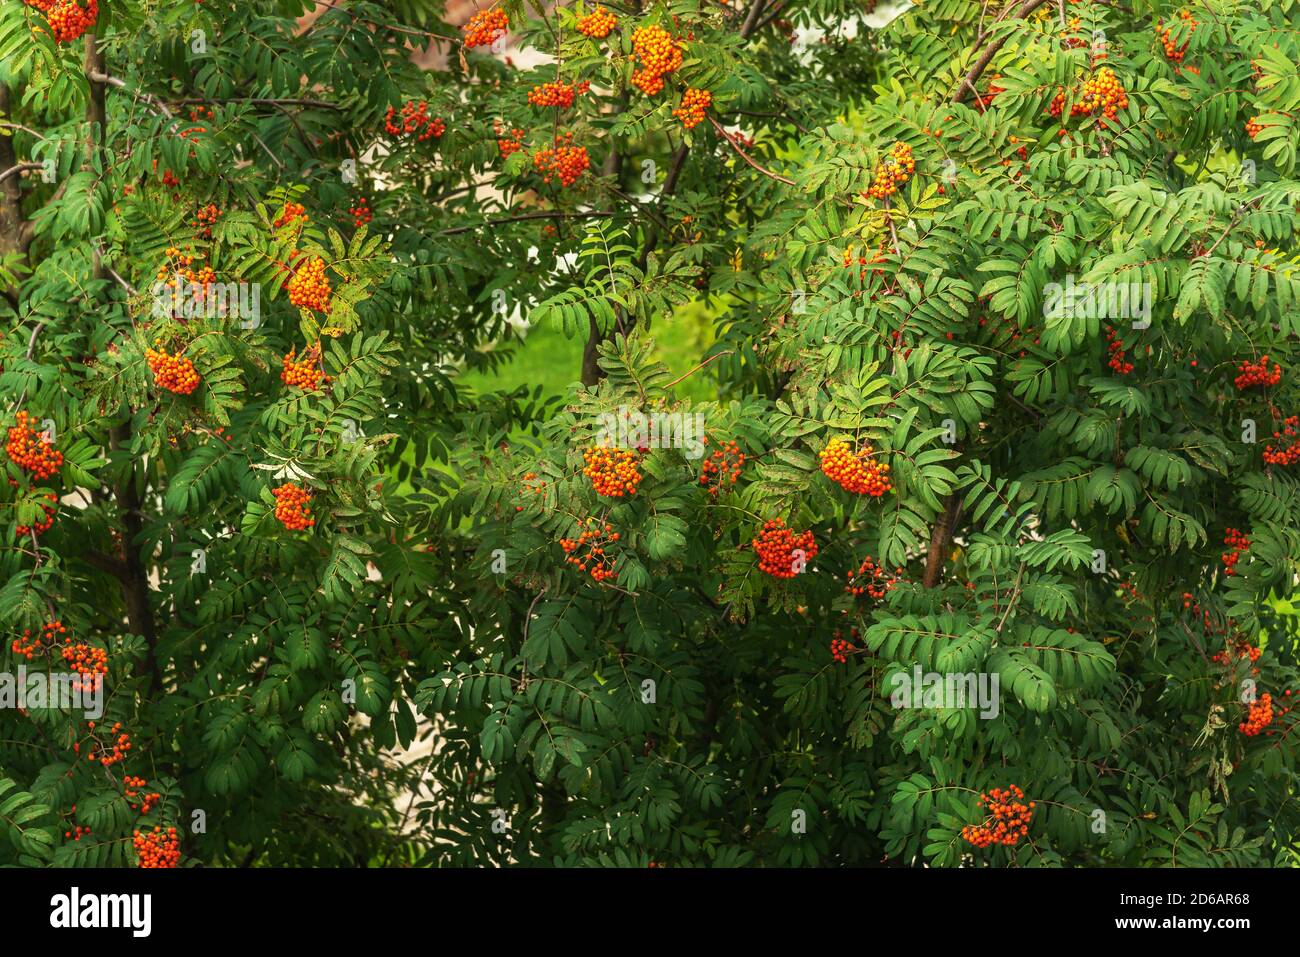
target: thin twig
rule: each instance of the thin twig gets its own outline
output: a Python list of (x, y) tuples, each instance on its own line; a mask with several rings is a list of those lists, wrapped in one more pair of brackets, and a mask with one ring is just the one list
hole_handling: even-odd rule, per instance
[(795, 181), (767, 169), (751, 158), (712, 116), (708, 116), (709, 121), (722, 137), (743, 160), (754, 169), (771, 179), (792, 186), (796, 185)]

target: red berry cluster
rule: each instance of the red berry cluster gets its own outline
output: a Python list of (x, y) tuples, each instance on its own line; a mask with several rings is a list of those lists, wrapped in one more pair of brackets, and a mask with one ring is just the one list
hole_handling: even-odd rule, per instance
[(176, 828), (172, 827), (165, 832), (157, 825), (152, 832), (135, 831), (133, 837), (133, 845), (138, 857), (139, 868), (160, 869), (176, 868), (180, 860), (179, 839)]
[(45, 654), (60, 642), (61, 638), (67, 631), (66, 627), (58, 620), (53, 620), (48, 622), (42, 627), (40, 635), (33, 637), (29, 628), (24, 630), (22, 638), (14, 640), (11, 645), (11, 650), (14, 654), (24, 657), (29, 661), (39, 654)]
[(857, 650), (852, 640), (860, 635), (855, 627), (851, 633), (851, 639), (847, 639), (844, 638), (841, 631), (835, 631), (832, 638), (829, 649), (833, 659), (842, 664), (847, 663), (848, 655)]
[(528, 101), (531, 105), (539, 107), (555, 107), (563, 109), (572, 106), (577, 96), (587, 93), (590, 88), (590, 82), (585, 80), (575, 84), (559, 82), (547, 82), (532, 88), (528, 95)]
[[(57, 513), (58, 497), (52, 493), (44, 493), (43, 498), (51, 504), (41, 506), (44, 511), (44, 518), (31, 525), (17, 524), (15, 530), (16, 536), (20, 539), (32, 534), (40, 535), (51, 528)], [(11, 480), (12, 485), (18, 484)]]
[(603, 496), (618, 498), (634, 495), (642, 479), (638, 467), (641, 457), (638, 451), (595, 445), (585, 450), (583, 474), (589, 478), (596, 493)]
[(466, 47), (490, 46), (498, 39), (505, 34), (509, 26), (507, 14), (503, 10), (489, 9), (490, 10), (476, 12), (464, 26), (464, 43)]
[(803, 564), (813, 559), (819, 552), (811, 529), (797, 534), (787, 527), (783, 519), (777, 518), (766, 522), (751, 544), (759, 558), (759, 569), (777, 579), (791, 579), (802, 570)]
[(282, 358), (282, 380), (286, 385), (306, 391), (316, 391), (323, 381), (329, 381), (320, 365), (320, 346), (313, 346), (305, 352), (301, 360), (296, 359), (296, 347)]
[(33, 473), (34, 479), (43, 480), (54, 476), (64, 461), (63, 453), (53, 449), (52, 444), (44, 435), (31, 427), (32, 420), (27, 412), (21, 411), (16, 414), (16, 424), (8, 429), (6, 451), (11, 461), (23, 469)]
[(886, 157), (877, 163), (874, 171), (873, 182), (865, 194), (872, 199), (884, 199), (896, 193), (898, 189), (910, 179), (915, 170), (915, 161), (911, 147), (901, 141), (895, 143)]
[(447, 128), (441, 118), (428, 116), (428, 103), (422, 100), (418, 102), (410, 101), (403, 104), (399, 115), (392, 105), (388, 109), (385, 118), (385, 130), (393, 139), (416, 134), (415, 139), (417, 143), (432, 138), (440, 138)]
[(53, 32), (54, 39), (59, 43), (73, 42), (95, 25), (98, 13), (97, 0), (25, 0), (26, 4), (45, 13)]
[[(1172, 62), (1181, 64), (1189, 45), (1185, 43), (1180, 47), (1172, 40), (1172, 28), (1162, 27), (1162, 22), (1158, 21), (1156, 27), (1157, 36), (1164, 50), (1166, 57)], [(1181, 10), (1178, 15), (1182, 20), (1189, 22), (1190, 33), (1194, 33), (1198, 23), (1189, 10)]]
[(79, 841), (84, 836), (91, 835), (91, 830), (88, 826), (84, 827), (80, 825), (75, 825), (72, 831), (65, 831), (65, 838), (69, 838), (75, 841)]
[(1269, 725), (1273, 722), (1275, 716), (1271, 696), (1268, 692), (1260, 696), (1259, 700), (1249, 705), (1246, 720), (1239, 724), (1239, 729), (1243, 735), (1250, 737), (1257, 736)]
[(101, 676), (108, 674), (108, 658), (106, 650), (78, 642), (61, 648), (62, 657), (72, 671), (77, 675), (72, 684), (73, 690), (90, 692), (98, 689), (102, 682)]
[(878, 463), (873, 460), (874, 448), (869, 444), (854, 453), (846, 442), (840, 439), (834, 439), (820, 452), (821, 470), (826, 476), (849, 492), (879, 497), (890, 491), (892, 487), (888, 475), (891, 467), (886, 463)]
[(590, 168), (590, 159), (585, 147), (576, 147), (572, 145), (573, 133), (556, 135), (553, 147), (543, 149), (535, 153), (533, 157), (534, 165), (542, 175), (543, 182), (548, 184), (554, 179), (558, 180), (561, 186), (568, 187), (574, 184), (582, 174)]
[[(124, 793), (133, 808), (142, 816), (147, 815), (161, 801), (161, 794), (157, 792), (143, 792), (148, 782), (142, 777), (127, 775), (123, 777)], [(140, 800), (138, 804), (134, 803), (136, 799)]]
[(1126, 375), (1131, 373), (1136, 366), (1127, 360), (1124, 343), (1114, 328), (1107, 326), (1105, 333), (1108, 342), (1107, 351), (1109, 356), (1107, 364), (1111, 369), (1121, 375)]
[(1300, 461), (1300, 416), (1288, 416), (1284, 423), (1283, 431), (1274, 433), (1273, 438), (1285, 443), (1284, 447), (1275, 447), (1273, 443), (1269, 443), (1263, 451), (1263, 458), (1266, 463), (1274, 465), (1288, 466)]
[(1282, 372), (1280, 364), (1274, 363), (1272, 369), (1269, 369), (1269, 355), (1264, 354), (1258, 362), (1253, 363), (1248, 360), (1243, 360), (1238, 367), (1238, 374), (1233, 381), (1239, 392), (1257, 386), (1269, 387), (1276, 385), (1280, 382)]
[[(1259, 646), (1251, 645), (1247, 640), (1228, 641), (1228, 647), (1221, 651), (1211, 656), (1211, 661), (1221, 665), (1228, 666), (1232, 664), (1235, 659), (1248, 659), (1253, 664), (1262, 656), (1262, 650)], [(1251, 671), (1257, 674), (1260, 670), (1256, 668)]]
[(846, 576), (847, 582), (845, 591), (855, 596), (859, 597), (865, 594), (878, 601), (884, 598), (888, 591), (892, 590), (902, 578), (903, 568), (897, 567), (893, 575), (889, 575), (883, 567), (877, 564), (874, 558), (866, 556), (856, 571), (849, 571)]
[(607, 552), (610, 544), (619, 541), (621, 535), (613, 530), (611, 524), (598, 522), (595, 518), (587, 518), (584, 529), (577, 539), (561, 538), (559, 543), (566, 554), (565, 562), (588, 574), (598, 583), (616, 577), (615, 567), (616, 559)]
[(329, 280), (325, 273), (326, 265), (320, 257), (315, 257), (299, 267), (288, 283), (289, 300), (292, 304), (301, 308), (327, 313), (330, 311), (330, 302), (331, 290)]
[(1229, 547), (1229, 551), (1224, 552), (1221, 557), (1225, 570), (1225, 575), (1235, 575), (1235, 567), (1241, 554), (1249, 548), (1251, 543), (1249, 538), (1243, 533), (1234, 528), (1230, 527), (1225, 531), (1224, 544)]
[(310, 220), (302, 204), (286, 200), (283, 206), (281, 214), (274, 220), (273, 227), (278, 229), (291, 224), (300, 218), (305, 223)]
[(707, 109), (712, 105), (713, 98), (710, 91), (702, 89), (688, 88), (683, 95), (680, 106), (673, 110), (673, 115), (680, 119), (685, 128), (692, 129), (705, 119)]
[(1014, 847), (1027, 836), (1036, 802), (1023, 803), (1024, 794), (1018, 786), (1013, 784), (1005, 789), (996, 788), (987, 793), (980, 793), (979, 804), (987, 808), (989, 815), (982, 824), (964, 826), (960, 836), (979, 849), (995, 845)]
[(656, 25), (639, 26), (632, 34), (633, 55), (641, 67), (632, 73), (631, 83), (648, 95), (656, 95), (663, 90), (666, 76), (680, 68), (683, 61), (683, 50), (667, 31)]
[(314, 496), (305, 489), (292, 483), (285, 483), (272, 491), (276, 499), (275, 516), (288, 530), (295, 531), (314, 526), (316, 520), (311, 516), (310, 505)]
[(598, 5), (592, 13), (578, 19), (577, 28), (579, 32), (591, 38), (602, 39), (608, 36), (617, 25), (617, 18), (603, 6)]
[[(181, 395), (190, 395), (199, 386), (200, 378), (190, 358), (178, 354), (173, 356), (164, 348), (148, 348), (145, 352), (148, 365), (154, 376), (155, 384), (160, 388)], [(161, 346), (161, 340), (155, 339), (155, 346)]]
[[(746, 458), (735, 441), (730, 441), (704, 459), (698, 480), (701, 485), (705, 486), (710, 495), (716, 496), (725, 484), (735, 485), (739, 478)], [(703, 442), (708, 443), (707, 435)]]
[(367, 199), (364, 196), (359, 198), (354, 205), (349, 208), (349, 214), (354, 218), (354, 225), (357, 229), (371, 222), (373, 218), (373, 214), (368, 205)]

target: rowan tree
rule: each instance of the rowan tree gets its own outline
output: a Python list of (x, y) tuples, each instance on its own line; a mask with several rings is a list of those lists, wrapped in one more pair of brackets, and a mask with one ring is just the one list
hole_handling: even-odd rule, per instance
[[(4, 336), (0, 357), (9, 438), (0, 596), (8, 666), (103, 677), (108, 711), (94, 726), (66, 707), (0, 711), (0, 859), (30, 864), (1047, 865), (1250, 865), (1294, 863), (1295, 587), (1300, 548), (1296, 126), (1300, 78), (1293, 0), (925, 2), (877, 31), (848, 0), (481, 7), (465, 24), (435, 3), (153, 2), (6, 2), (0, 9)], [(474, 392), (457, 379), (529, 350), (513, 319), (582, 344), (566, 387)], [(997, 714), (891, 694), (914, 671), (999, 679)], [(669, 371), (657, 349), (688, 309), (706, 309), (716, 334), (689, 368)], [(214, 315), (183, 295), (233, 284)], [(428, 759), (402, 761), (397, 750), (431, 734)], [(716, 402), (685, 398), (703, 380)]]

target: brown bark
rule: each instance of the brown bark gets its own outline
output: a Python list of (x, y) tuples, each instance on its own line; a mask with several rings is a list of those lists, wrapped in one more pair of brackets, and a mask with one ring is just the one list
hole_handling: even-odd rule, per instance
[(954, 492), (948, 498), (943, 511), (933, 527), (924, 574), (923, 583), (926, 588), (934, 588), (941, 582), (945, 555), (950, 544), (960, 512), (961, 504), (960, 496)]

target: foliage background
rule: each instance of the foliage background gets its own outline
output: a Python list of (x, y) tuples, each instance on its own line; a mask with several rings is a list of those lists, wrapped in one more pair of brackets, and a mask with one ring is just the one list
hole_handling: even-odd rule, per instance
[[(439, 3), (335, 3), (303, 27), (309, 2), (107, 0), (91, 37), (56, 45), (29, 5), (0, 4), (0, 166), (4, 179), (0, 376), (5, 410), (54, 420), (64, 460), (56, 525), (36, 539), (7, 535), (0, 559), (0, 619), (13, 637), (54, 617), (111, 655), (109, 719), (130, 729), (135, 750), (122, 768), (96, 769), (71, 752), (87, 731), (66, 712), (0, 710), (0, 862), (131, 866), (133, 827), (177, 823), (187, 864), (898, 865), (1293, 865), (1295, 765), (1287, 714), (1261, 737), (1241, 736), (1243, 679), (1280, 699), (1296, 682), (1295, 584), (1299, 501), (1293, 469), (1264, 465), (1259, 450), (1296, 401), (1295, 154), (1300, 52), (1293, 0), (1203, 0), (1181, 70), (1163, 54), (1155, 32), (1181, 5), (928, 0), (881, 31), (837, 32), (865, 10), (847, 0), (613, 5), (621, 25), (605, 44), (574, 32), (579, 6), (542, 9), (506, 2), (515, 42), (558, 57), (525, 70), (487, 49), (465, 50)], [(623, 406), (704, 413), (712, 443), (736, 439), (750, 457), (741, 483), (713, 499), (680, 449), (654, 449), (637, 496), (611, 505), (581, 475), (582, 451), (600, 414)], [(197, 250), (222, 277), (263, 284), (262, 323), (155, 320), (146, 295), (168, 246)], [(1081, 281), (1143, 281), (1157, 291), (1151, 329), (1121, 334), (1135, 371), (1112, 375), (1099, 320), (1042, 320), (1043, 288), (1071, 273)], [(881, 692), (894, 670), (914, 665), (1001, 675), (1003, 713), (985, 722), (968, 710), (895, 711)], [(977, 852), (960, 839), (981, 791), (1016, 782), (1037, 805), (1028, 841)], [(818, 472), (817, 453), (836, 435), (871, 444), (891, 463), (896, 490), (880, 502), (849, 497)], [(630, 86), (632, 25), (651, 21), (694, 35), (668, 93), (649, 98)], [(803, 575), (782, 583), (758, 573), (750, 539), (773, 516), (814, 533), (821, 552)], [(591, 515), (621, 529), (617, 580), (597, 587), (564, 566), (558, 542)], [(1107, 65), (1131, 99), (1114, 123), (1073, 119), (1064, 138), (1048, 104)], [(281, 267), (293, 247), (330, 263), (335, 305), (328, 319), (288, 305)], [(567, 190), (540, 182), (530, 158), (560, 130), (590, 151), (592, 170)], [(157, 389), (143, 351), (157, 337), (183, 346), (204, 380), (189, 398)], [(434, 143), (393, 142), (383, 134), (386, 110), (422, 98), (448, 128)], [(330, 388), (304, 396), (279, 382), (280, 356), (322, 339)], [(306, 534), (278, 527), (269, 489), (287, 475), (312, 488), (319, 522)], [(895, 141), (912, 147), (918, 172), (886, 208), (860, 196)], [(875, 606), (846, 595), (844, 574), (869, 554), (907, 579)], [(590, 80), (594, 92), (559, 116), (528, 106), (527, 89), (555, 78)], [(47, 488), (10, 465), (3, 521), (29, 525)], [(1289, 373), (1263, 395), (1231, 388), (1237, 363), (1268, 353)], [(671, 113), (685, 84), (714, 92), (713, 120), (686, 132)], [(514, 306), (535, 328), (517, 352), (548, 357), (522, 375), (502, 366)], [(141, 822), (117, 771), (145, 776), (164, 798)], [(1223, 575), (1220, 540), (1232, 526), (1253, 542), (1233, 576)], [(1226, 634), (1262, 646), (1260, 662), (1214, 663)], [(272, 226), (286, 199), (306, 204), (311, 223), (296, 237)], [(494, 122), (526, 130), (527, 149), (503, 161)], [(410, 54), (431, 41), (447, 52), (445, 68), (423, 72)], [(210, 239), (195, 234), (195, 209), (212, 201), (223, 211)], [(417, 765), (393, 757), (423, 733), (439, 745)], [(829, 638), (857, 633), (848, 664), (831, 659)], [(826, 30), (825, 42), (789, 43), (789, 26)], [(375, 219), (362, 229), (347, 210), (364, 193)], [(1210, 613), (1211, 628), (1182, 605), (1184, 592)], [(720, 127), (741, 127), (753, 147), (724, 139)], [(1258, 422), (1260, 442), (1243, 442), (1241, 419)]]

